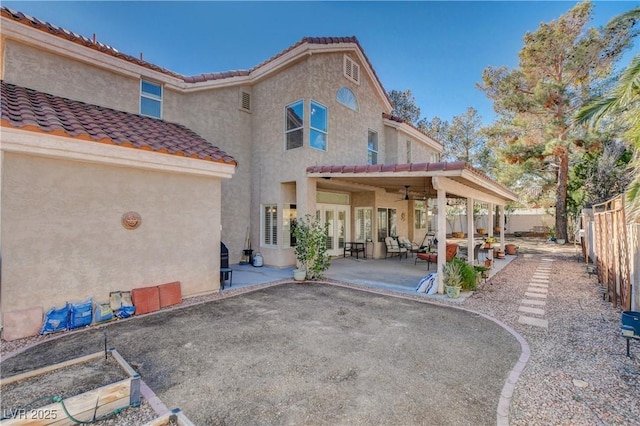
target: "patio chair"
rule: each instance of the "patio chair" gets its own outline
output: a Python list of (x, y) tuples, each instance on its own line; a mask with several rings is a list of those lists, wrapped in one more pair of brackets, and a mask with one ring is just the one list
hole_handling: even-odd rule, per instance
[(407, 257), (408, 255), (408, 251), (406, 247), (401, 247), (396, 239), (392, 237), (386, 237), (385, 240), (386, 248), (386, 252), (385, 259), (389, 256), (393, 257), (394, 255), (398, 255), (400, 260), (403, 254)]
[[(416, 264), (418, 259), (422, 260), (427, 261), (427, 269), (430, 269), (430, 264), (432, 263), (437, 264), (438, 258), (437, 253), (417, 253), (415, 258), (414, 264)], [(454, 243), (446, 243), (446, 262), (450, 261), (456, 256), (458, 249), (458, 244)]]
[(399, 246), (407, 249), (408, 253), (412, 253), (410, 254), (416, 253), (420, 250), (420, 246), (416, 243), (415, 242), (411, 242), (407, 237), (399, 237), (398, 240)]

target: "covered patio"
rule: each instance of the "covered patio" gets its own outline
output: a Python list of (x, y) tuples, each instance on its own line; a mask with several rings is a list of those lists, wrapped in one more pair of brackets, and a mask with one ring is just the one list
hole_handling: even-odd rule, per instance
[[(504, 250), (505, 205), (518, 199), (516, 194), (464, 162), (412, 163), (385, 165), (347, 166), (315, 166), (307, 168), (307, 177), (315, 181), (317, 190), (349, 191), (356, 193), (372, 193), (373, 206), (380, 207), (378, 199), (389, 199), (388, 194), (398, 195), (396, 201), (410, 204), (419, 201), (436, 200), (432, 212), (436, 218), (434, 237), (439, 241), (447, 241), (447, 219), (445, 215), (447, 200), (456, 199), (463, 200), (466, 207), (466, 228), (470, 231), (461, 245), (469, 253), (474, 253), (475, 242), (474, 203), (479, 202), (487, 204), (487, 224), (497, 223), (500, 230), (499, 234), (495, 235), (497, 248)], [(437, 270), (441, 272), (445, 261), (445, 244), (437, 244), (438, 261)], [(444, 293), (444, 283), (439, 279), (438, 294)], [(493, 226), (487, 226), (488, 236), (494, 236)], [(378, 223), (373, 222), (374, 235), (378, 235)], [(473, 256), (469, 256), (468, 262), (473, 263)], [(494, 209), (499, 216), (494, 217)]]

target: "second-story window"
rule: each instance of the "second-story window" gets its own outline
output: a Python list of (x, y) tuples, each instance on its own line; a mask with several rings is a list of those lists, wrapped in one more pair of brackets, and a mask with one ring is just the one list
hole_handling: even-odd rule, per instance
[(163, 94), (162, 85), (145, 80), (141, 80), (140, 101), (140, 114), (156, 118), (162, 118), (162, 98)]
[(412, 161), (412, 141), (410, 140), (406, 140), (406, 161), (407, 163), (411, 163)]
[(368, 142), (367, 146), (368, 152), (368, 164), (373, 165), (378, 164), (378, 133), (369, 129), (368, 134)]
[(287, 150), (302, 147), (303, 143), (304, 107), (303, 101), (299, 101), (288, 105), (285, 108), (285, 146)]
[(314, 101), (310, 101), (310, 146), (320, 150), (326, 151), (327, 147), (327, 108), (320, 104)]

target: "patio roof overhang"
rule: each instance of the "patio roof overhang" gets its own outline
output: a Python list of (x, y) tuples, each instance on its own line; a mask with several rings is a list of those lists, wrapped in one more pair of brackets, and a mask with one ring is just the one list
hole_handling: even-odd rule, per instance
[(413, 163), (384, 165), (380, 164), (376, 165), (312, 166), (307, 168), (307, 176), (311, 178), (324, 178), (319, 180), (317, 187), (322, 189), (349, 190), (356, 188), (363, 190), (373, 190), (381, 188), (390, 193), (403, 194), (408, 185), (411, 199), (428, 198), (436, 198), (438, 190), (445, 190), (450, 197), (469, 198), (498, 205), (504, 205), (517, 200), (517, 195), (506, 187), (494, 181), (465, 162)]

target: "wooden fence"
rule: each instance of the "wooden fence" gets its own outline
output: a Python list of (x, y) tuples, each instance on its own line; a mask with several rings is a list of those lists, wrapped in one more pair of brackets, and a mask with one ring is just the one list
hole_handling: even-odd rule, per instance
[(597, 266), (599, 282), (606, 287), (606, 296), (610, 302), (624, 310), (630, 310), (632, 302), (632, 271), (638, 252), (637, 244), (633, 244), (634, 238), (637, 238), (637, 228), (626, 223), (623, 194), (605, 202), (593, 206), (593, 231), (589, 249), (594, 253), (595, 259), (591, 259)]

